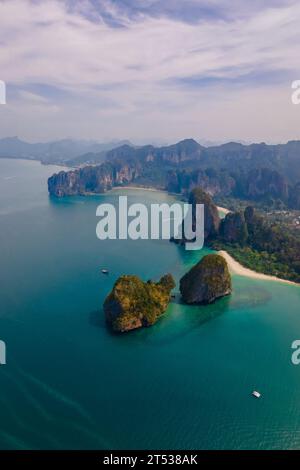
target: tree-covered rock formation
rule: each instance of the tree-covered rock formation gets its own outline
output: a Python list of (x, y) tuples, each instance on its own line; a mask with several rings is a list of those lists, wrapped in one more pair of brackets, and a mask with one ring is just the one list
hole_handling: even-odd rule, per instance
[[(188, 199), (188, 203), (192, 205), (192, 229), (195, 234), (196, 230), (196, 224), (202, 222), (196, 219), (196, 205), (200, 204), (204, 205), (204, 240), (207, 244), (218, 236), (221, 221), (217, 207), (214, 203), (210, 195), (204, 191), (199, 187), (195, 187), (191, 192)], [(184, 219), (182, 223), (182, 226), (179, 231), (181, 235), (182, 232), (182, 238), (171, 237), (171, 241), (180, 244), (184, 244), (187, 242), (194, 241), (187, 239), (188, 235), (184, 232), (187, 227), (190, 231), (189, 223), (190, 225), (190, 220), (186, 223), (189, 224), (185, 227), (186, 220)]]
[(192, 190), (189, 196), (189, 204), (192, 204), (193, 208), (193, 221), (192, 226), (195, 231), (196, 219), (195, 215), (196, 213), (195, 209), (197, 204), (204, 204), (204, 236), (205, 240), (214, 237), (218, 234), (219, 230), (220, 222), (220, 218), (218, 210), (212, 199), (209, 194), (204, 191), (199, 187)]
[(156, 283), (151, 281), (143, 282), (138, 276), (128, 275), (121, 276), (116, 282), (111, 292), (106, 298), (103, 306), (106, 320), (110, 327), (116, 332), (124, 332), (143, 327), (147, 327), (153, 325), (166, 310), (169, 304), (171, 291), (175, 286), (174, 280), (171, 274), (166, 274)]
[(242, 246), (244, 246), (248, 239), (248, 230), (246, 220), (243, 212), (229, 212), (226, 216), (221, 222), (220, 231), (220, 235), (226, 242), (233, 243), (238, 243)]
[(215, 254), (210, 254), (205, 256), (187, 273), (180, 279), (180, 291), (184, 302), (188, 304), (208, 304), (213, 302), (219, 298), (230, 294), (232, 291), (231, 277), (229, 271), (226, 260), (222, 256)]

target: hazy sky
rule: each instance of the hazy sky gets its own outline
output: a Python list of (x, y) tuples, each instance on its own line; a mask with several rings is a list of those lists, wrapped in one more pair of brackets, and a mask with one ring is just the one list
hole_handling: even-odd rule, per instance
[(300, 106), (291, 104), (291, 82), (300, 78), (300, 1), (221, 0), (33, 0), (0, 0), (0, 78), (7, 83), (7, 105), (0, 105), (0, 137), (15, 135), (33, 141), (70, 137), (103, 140), (128, 138), (136, 142), (156, 141), (171, 142), (190, 137), (212, 140), (281, 141), (300, 138)]

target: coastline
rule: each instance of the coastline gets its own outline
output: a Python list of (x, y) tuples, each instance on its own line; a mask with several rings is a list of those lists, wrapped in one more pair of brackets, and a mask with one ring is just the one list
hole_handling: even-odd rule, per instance
[(218, 211), (222, 212), (225, 216), (226, 215), (231, 212), (229, 209), (223, 207), (217, 206)]
[(220, 255), (227, 261), (229, 269), (234, 274), (260, 280), (274, 281), (283, 283), (300, 287), (298, 283), (291, 281), (279, 278), (275, 276), (265, 274), (257, 272), (245, 267), (233, 258), (230, 254), (223, 250), (221, 250), (217, 253)]
[[(296, 286), (300, 287), (300, 284), (293, 281), (291, 281), (274, 276), (254, 271), (244, 266), (234, 259), (226, 250), (221, 250), (216, 253), (221, 255), (227, 262), (231, 272), (240, 276), (261, 280), (274, 281)], [(108, 192), (119, 190), (129, 190), (131, 189), (136, 190), (156, 192), (163, 192), (173, 196), (180, 196), (180, 193), (171, 193), (163, 189), (147, 187), (139, 186), (116, 186), (107, 191)], [(218, 211), (222, 213), (226, 216), (227, 214), (233, 212), (228, 209), (220, 206), (217, 206)], [(92, 193), (85, 193), (84, 196), (94, 196), (98, 194)]]
[(163, 192), (167, 192), (166, 190), (157, 188), (134, 186), (115, 186), (109, 191), (121, 190), (125, 189), (128, 190), (130, 189), (147, 191), (158, 192), (156, 191)]

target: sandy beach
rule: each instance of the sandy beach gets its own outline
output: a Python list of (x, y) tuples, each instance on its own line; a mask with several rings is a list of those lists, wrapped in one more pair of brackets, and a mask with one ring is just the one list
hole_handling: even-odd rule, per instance
[(231, 212), (231, 211), (226, 208), (218, 206), (217, 207), (218, 211), (219, 211), (226, 215)]
[[(242, 276), (263, 280), (274, 281), (292, 285), (296, 285), (299, 286), (299, 284), (292, 281), (287, 280), (283, 279), (277, 277), (257, 272), (245, 267), (233, 258), (230, 254), (223, 250), (218, 253), (224, 257), (228, 264), (231, 273), (236, 274)], [(217, 206), (217, 209), (221, 212), (226, 215), (231, 212), (231, 211), (223, 207)]]
[(123, 189), (130, 190), (128, 189), (141, 190), (145, 191), (162, 192), (166, 192), (165, 190), (161, 189), (152, 188), (148, 187), (130, 186), (115, 186), (109, 191), (121, 190), (125, 190)]
[(299, 284), (288, 280), (278, 278), (278, 277), (256, 272), (243, 266), (230, 255), (225, 251), (222, 250), (218, 252), (227, 262), (231, 273), (256, 279), (280, 282), (282, 283), (299, 286)]

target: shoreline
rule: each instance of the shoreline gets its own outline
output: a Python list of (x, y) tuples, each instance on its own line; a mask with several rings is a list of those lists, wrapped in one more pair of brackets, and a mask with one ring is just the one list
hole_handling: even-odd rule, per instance
[(274, 281), (283, 283), (300, 287), (300, 284), (296, 283), (296, 282), (283, 279), (279, 278), (275, 276), (265, 274), (257, 272), (245, 267), (237, 261), (228, 253), (224, 249), (217, 252), (225, 259), (232, 274), (237, 274), (237, 275), (251, 278), (261, 280)]
[(182, 193), (177, 193), (168, 191), (165, 189), (147, 187), (139, 186), (116, 186), (106, 192), (111, 192), (117, 190), (123, 190), (121, 189), (129, 190), (131, 189), (136, 190), (140, 190), (154, 192), (161, 192), (166, 194), (170, 196), (177, 197), (182, 197)]
[(217, 206), (218, 211), (222, 212), (225, 216), (226, 215), (231, 212), (229, 209), (219, 206)]
[(163, 189), (154, 188), (148, 187), (130, 186), (116, 186), (111, 189), (108, 191), (121, 190), (126, 189), (126, 190), (130, 189), (139, 190), (149, 191), (156, 192), (163, 192), (167, 193), (167, 191)]

